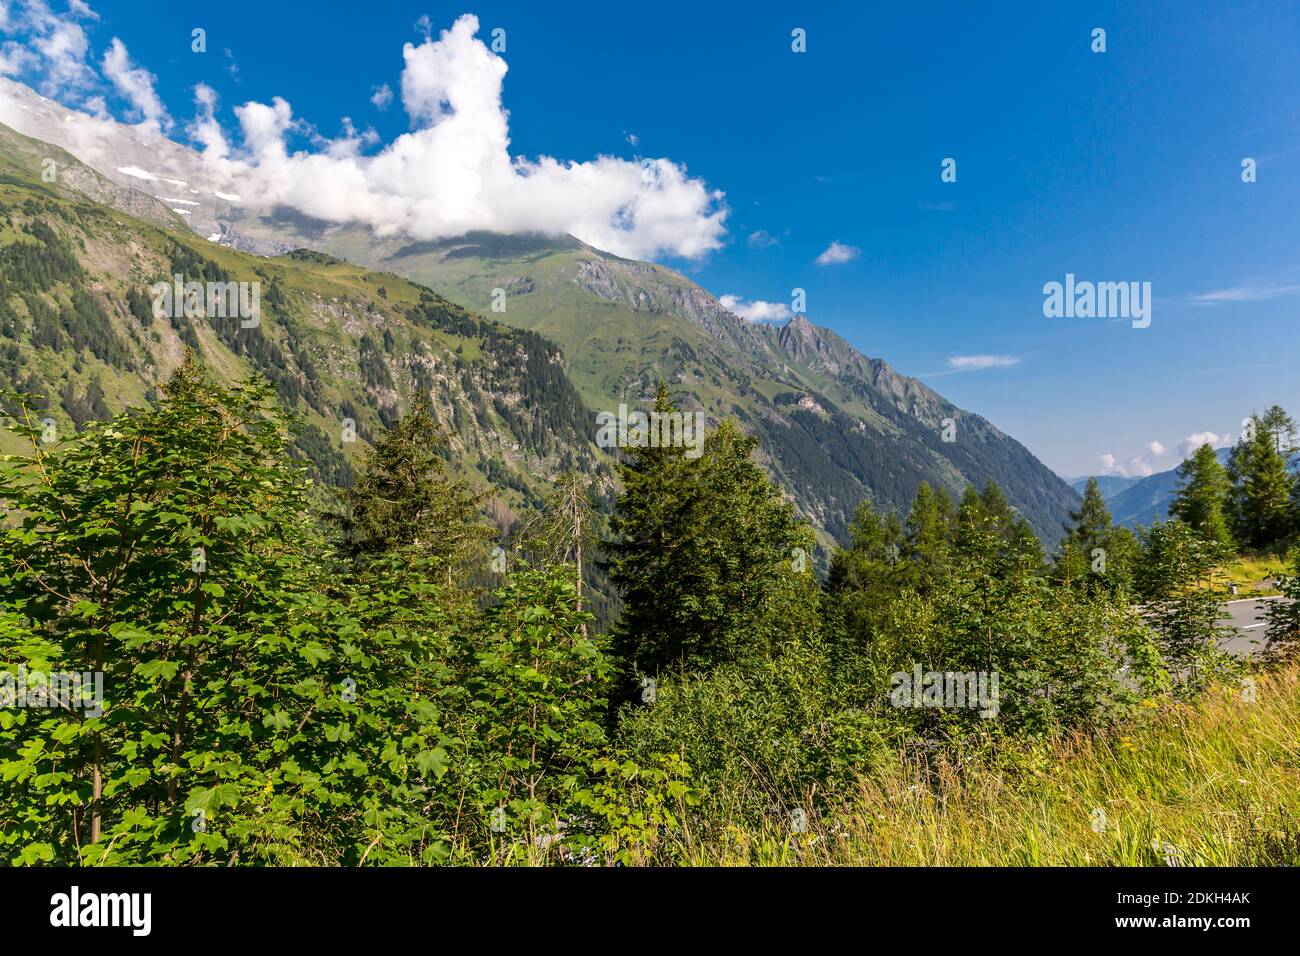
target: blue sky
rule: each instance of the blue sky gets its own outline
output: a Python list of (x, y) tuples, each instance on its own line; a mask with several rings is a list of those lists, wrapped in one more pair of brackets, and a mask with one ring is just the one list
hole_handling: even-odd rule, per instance
[[(183, 142), (199, 82), (220, 96), (216, 119), (233, 130), (233, 105), (282, 97), (326, 138), (338, 135), (343, 117), (378, 134), (373, 153), (413, 126), (401, 103), (402, 44), (422, 42), (418, 19), (426, 13), (435, 36), (464, 12), (478, 15), (481, 40), (504, 28), (510, 155), (568, 160), (666, 158), (722, 196), (712, 208), (726, 211), (719, 247), (692, 258), (658, 255), (716, 294), (769, 303), (778, 315), (795, 287), (806, 288), (808, 317), (997, 424), (1065, 476), (1113, 469), (1138, 474), (1177, 465), (1179, 444), (1194, 435), (1236, 435), (1243, 416), (1277, 402), (1300, 414), (1300, 262), (1296, 241), (1300, 210), (1300, 6), (1292, 3), (828, 4), (595, 4), (482, 3), (439, 8), (404, 1), (299, 5), (236, 1), (199, 4), (90, 0), (96, 16), (79, 16), (95, 64), (118, 36), (139, 68), (149, 72)], [(1084, 281), (1150, 281), (1154, 300), (1148, 329), (1120, 320), (1044, 317), (1042, 285), (1068, 273)], [(847, 262), (817, 263), (833, 241), (849, 249)], [(115, 116), (132, 104), (109, 86), (102, 93)], [(207, 54), (189, 51), (193, 27), (207, 30)], [(791, 51), (791, 29), (807, 31), (807, 53)], [(383, 111), (371, 99), (383, 83), (395, 92)], [(941, 182), (941, 161), (956, 159), (956, 182)], [(1257, 162), (1257, 182), (1241, 182), (1245, 157)], [(1090, 50), (1096, 27), (1106, 29), (1106, 53)]]

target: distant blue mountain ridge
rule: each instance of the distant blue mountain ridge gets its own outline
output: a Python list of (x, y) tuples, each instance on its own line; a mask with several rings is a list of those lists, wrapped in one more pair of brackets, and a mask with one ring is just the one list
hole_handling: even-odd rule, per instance
[[(1155, 521), (1167, 518), (1169, 508), (1175, 497), (1178, 485), (1178, 468), (1140, 478), (1131, 478), (1111, 475), (1095, 476), (1116, 525), (1131, 527), (1150, 524)], [(1067, 479), (1067, 483), (1081, 494), (1089, 478), (1085, 476), (1074, 479)], [(1219, 460), (1226, 465), (1231, 451), (1230, 447), (1216, 450)], [(1300, 455), (1291, 462), (1292, 471), (1300, 470)]]

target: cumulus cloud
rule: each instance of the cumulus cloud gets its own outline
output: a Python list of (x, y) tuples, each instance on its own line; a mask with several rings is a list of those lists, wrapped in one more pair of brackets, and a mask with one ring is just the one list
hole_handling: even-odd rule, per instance
[(967, 356), (953, 356), (948, 359), (949, 368), (955, 371), (974, 371), (995, 368), (1013, 367), (1019, 364), (1021, 360), (1018, 356), (1000, 355), (971, 355)]
[(849, 262), (859, 256), (861, 251), (859, 248), (844, 244), (837, 241), (833, 241), (815, 260), (818, 265), (824, 266)]
[(1155, 467), (1143, 457), (1131, 458), (1127, 463), (1121, 463), (1113, 454), (1108, 453), (1098, 456), (1102, 466), (1101, 475), (1114, 475), (1127, 478), (1137, 478), (1146, 477), (1155, 473)]
[[(1112, 454), (1104, 454), (1099, 457), (1105, 470), (1101, 473), (1131, 478), (1141, 478), (1173, 467), (1175, 463), (1165, 458), (1169, 452), (1168, 447), (1160, 441), (1153, 439), (1144, 445), (1145, 454), (1122, 461)], [(1187, 446), (1191, 438), (1178, 443), (1178, 450), (1185, 457), (1195, 446)], [(1218, 438), (1211, 433), (1204, 433), (1212, 438)]]
[(1210, 431), (1205, 431), (1192, 434), (1178, 442), (1177, 449), (1184, 458), (1191, 456), (1201, 445), (1210, 445), (1217, 448), (1229, 446), (1231, 436), (1226, 434), (1221, 435)]
[(748, 238), (748, 245), (754, 248), (766, 248), (778, 245), (779, 240), (766, 231), (761, 229), (751, 233)]
[(126, 47), (119, 38), (114, 37), (104, 55), (102, 63), (104, 75), (110, 80), (121, 95), (129, 101), (143, 123), (157, 130), (168, 130), (173, 123), (155, 89), (155, 76), (132, 62)]
[(779, 321), (789, 318), (791, 314), (789, 306), (784, 303), (777, 303), (758, 300), (747, 301), (737, 296), (728, 294), (720, 297), (719, 301), (722, 306), (730, 312), (750, 322), (772, 322)]
[(393, 100), (393, 91), (389, 85), (385, 83), (373, 89), (370, 99), (371, 103), (378, 109), (382, 111), (386, 110)]
[(694, 259), (722, 247), (727, 213), (723, 194), (688, 174), (685, 166), (664, 158), (633, 162), (608, 156), (582, 161), (512, 156), (502, 87), (508, 64), (477, 38), (478, 19), (467, 13), (436, 39), (405, 45), (400, 98), (415, 127), (370, 157), (344, 151), (290, 152), (285, 140), (299, 126), (286, 99), (275, 97), (270, 104), (249, 102), (235, 108), (242, 141), (236, 146), (220, 127), (211, 91), (196, 99), (199, 111), (192, 130), (211, 176), (220, 184), (237, 188), (245, 204), (259, 209), (285, 205), (320, 220), (365, 223), (384, 236), (402, 233), (423, 241), (479, 230), (569, 233), (601, 249), (629, 257), (650, 258), (666, 254)]
[[(417, 240), (443, 239), (476, 230), (570, 234), (598, 248), (635, 259), (671, 256), (696, 259), (722, 247), (727, 235), (725, 195), (669, 158), (624, 159), (605, 155), (583, 160), (511, 155), (508, 116), (502, 97), (507, 64), (478, 38), (479, 20), (467, 13), (435, 38), (430, 21), (418, 22), (423, 41), (404, 45), (400, 97), (413, 129), (384, 145), (372, 130), (359, 131), (344, 117), (342, 134), (333, 140), (321, 136), (280, 97), (234, 105), (234, 125), (220, 113), (216, 93), (203, 83), (195, 88), (195, 117), (185, 128), (200, 153), (208, 188), (241, 197), (239, 201), (257, 212), (283, 206), (324, 221), (369, 225), (381, 236), (405, 235)], [(0, 73), (44, 76), (43, 91), (76, 89), (63, 98), (95, 106), (90, 115), (74, 114), (65, 131), (76, 152), (90, 163), (99, 161), (111, 136), (101, 95), (106, 83), (93, 68), (97, 65), (131, 106), (132, 120), (166, 129), (173, 124), (155, 90), (155, 77), (133, 62), (121, 40), (114, 39), (96, 65), (81, 21), (95, 17), (82, 3), (61, 15), (51, 14), (45, 0), (28, 0), (21, 10), (10, 0), (0, 2), (21, 43), (0, 46)], [(386, 85), (375, 89), (376, 105), (396, 99), (399, 93)]]

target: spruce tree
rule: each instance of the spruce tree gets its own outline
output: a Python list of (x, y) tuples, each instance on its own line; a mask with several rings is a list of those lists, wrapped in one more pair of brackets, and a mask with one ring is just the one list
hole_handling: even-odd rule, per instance
[(903, 554), (916, 574), (916, 584), (924, 591), (939, 585), (947, 572), (950, 560), (950, 527), (945, 512), (946, 495), (936, 494), (927, 482), (922, 482), (918, 488), (905, 526), (906, 538)]
[(1093, 547), (1101, 547), (1106, 539), (1111, 528), (1113, 519), (1095, 478), (1088, 478), (1080, 508), (1069, 513), (1071, 525), (1067, 526), (1067, 539), (1089, 552)]
[[(751, 458), (758, 440), (743, 433), (734, 422), (726, 421), (705, 439), (702, 457), (687, 459), (682, 448), (630, 448), (619, 470), (624, 486), (611, 521), (612, 538), (605, 546), (610, 577), (622, 594), (625, 609), (614, 631), (617, 652), (628, 670), (652, 675), (668, 667), (698, 667), (764, 656), (791, 634), (810, 626), (816, 591), (811, 562), (814, 540), (810, 529), (795, 518), (793, 508)], [(655, 409), (662, 414), (674, 410), (661, 383)]]
[(447, 476), (443, 459), (448, 437), (438, 424), (426, 399), (417, 397), (409, 413), (381, 437), (364, 461), (355, 486), (343, 492), (344, 512), (334, 518), (342, 531), (341, 550), (358, 569), (403, 552), (431, 558), (449, 586), (465, 569), (465, 564), (492, 532), (480, 518), (478, 508), (483, 496), (474, 493), (464, 482)]
[(1087, 590), (1114, 593), (1131, 585), (1133, 569), (1138, 550), (1136, 540), (1128, 529), (1116, 527), (1095, 478), (1090, 478), (1086, 485), (1081, 506), (1070, 514), (1071, 523), (1067, 528), (1055, 561), (1054, 578), (1063, 583), (1077, 583)]
[(1253, 417), (1253, 426), (1241, 439), (1232, 454), (1230, 472), (1233, 481), (1230, 502), (1234, 534), (1243, 545), (1256, 550), (1265, 550), (1283, 541), (1289, 532), (1292, 518), (1290, 502), (1293, 480), (1278, 449), (1277, 439), (1260, 417)]
[(1180, 519), (1212, 543), (1226, 552), (1233, 546), (1225, 514), (1231, 486), (1228, 475), (1213, 447), (1206, 444), (1201, 446), (1178, 468), (1179, 486), (1169, 510), (1170, 515)]

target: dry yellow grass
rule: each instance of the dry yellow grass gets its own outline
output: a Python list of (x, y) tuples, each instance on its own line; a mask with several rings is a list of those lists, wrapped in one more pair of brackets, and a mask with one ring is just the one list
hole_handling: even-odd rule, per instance
[(680, 862), (699, 865), (864, 865), (871, 866), (1076, 865), (1152, 866), (1169, 865), (1275, 865), (1300, 863), (1300, 670), (1294, 669), (1256, 678), (1255, 701), (1247, 701), (1239, 688), (1215, 690), (1193, 704), (1162, 702), (1145, 719), (1118, 733), (1062, 739), (1014, 757), (986, 758), (960, 771), (947, 765), (927, 773), (914, 764), (863, 782), (838, 811), (815, 818), (809, 808), (807, 832), (793, 833), (788, 819), (771, 820), (766, 827), (711, 827), (707, 841), (684, 834)]

